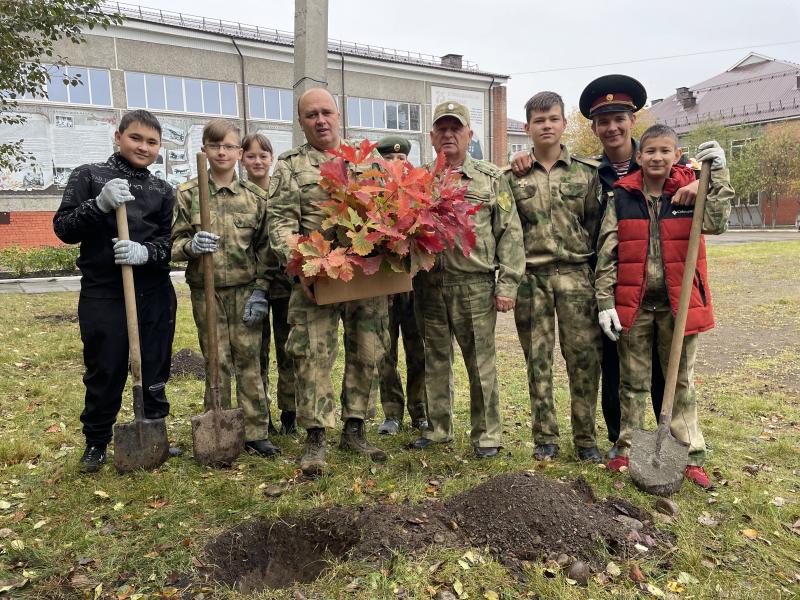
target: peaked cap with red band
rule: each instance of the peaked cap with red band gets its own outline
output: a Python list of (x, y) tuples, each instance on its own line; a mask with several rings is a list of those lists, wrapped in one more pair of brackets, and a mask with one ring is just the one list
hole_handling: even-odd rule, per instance
[(647, 99), (646, 91), (640, 82), (629, 76), (618, 74), (611, 74), (596, 79), (588, 84), (581, 95), (579, 105), (581, 113), (588, 119), (603, 113), (625, 111), (636, 112), (643, 107)]

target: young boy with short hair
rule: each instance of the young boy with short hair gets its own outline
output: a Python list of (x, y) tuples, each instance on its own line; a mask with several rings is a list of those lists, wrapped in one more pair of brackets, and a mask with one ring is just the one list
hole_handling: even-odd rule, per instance
[[(627, 464), (633, 429), (643, 427), (646, 398), (650, 391), (652, 344), (655, 337), (662, 369), (666, 373), (694, 207), (673, 203), (674, 192), (696, 179), (693, 170), (678, 163), (681, 153), (675, 131), (665, 125), (658, 124), (651, 127), (642, 135), (636, 158), (642, 168), (616, 181), (613, 200), (608, 204), (600, 232), (596, 292), (601, 328), (610, 339), (618, 341), (620, 373), (621, 431), (617, 445), (619, 454), (608, 463), (609, 470), (618, 471)], [(689, 461), (684, 477), (704, 488), (711, 485), (703, 466), (705, 459), (705, 442), (698, 423), (694, 387), (694, 365), (697, 348), (697, 334), (714, 327), (704, 240), (701, 238), (675, 394), (671, 432), (677, 440), (690, 444)], [(713, 155), (711, 183), (704, 211), (702, 232), (706, 234), (720, 234), (726, 231), (733, 194), (723, 156)]]
[[(106, 460), (106, 448), (112, 437), (112, 428), (120, 408), (128, 371), (129, 355), (125, 307), (120, 265), (132, 265), (134, 277), (142, 360), (144, 414), (147, 419), (163, 418), (170, 413), (165, 389), (170, 373), (172, 343), (175, 329), (176, 297), (169, 277), (170, 239), (174, 194), (169, 184), (151, 174), (147, 167), (156, 160), (161, 144), (161, 125), (149, 111), (135, 110), (124, 115), (114, 136), (118, 151), (104, 163), (82, 165), (72, 172), (63, 195), (62, 202), (53, 219), (55, 233), (64, 243), (81, 245), (77, 264), (82, 273), (78, 315), (86, 370), (83, 379), (86, 390), (81, 418), (86, 445), (80, 464), (82, 472), (96, 472)], [(130, 203), (127, 210), (130, 240), (118, 240), (115, 211), (122, 203)]]
[[(215, 296), (219, 344), (220, 402), (223, 407), (231, 407), (231, 376), (236, 375), (237, 404), (244, 410), (246, 450), (265, 456), (275, 456), (280, 450), (268, 440), (268, 409), (260, 372), (261, 322), (268, 313), (267, 291), (270, 285), (267, 278), (268, 240), (266, 222), (266, 192), (257, 186), (236, 176), (236, 166), (242, 155), (240, 132), (237, 126), (226, 119), (214, 119), (207, 124), (202, 135), (203, 149), (209, 161), (209, 206), (213, 233), (200, 229), (199, 188), (197, 177), (181, 185), (177, 189), (172, 237), (172, 260), (187, 261), (186, 280), (190, 288), (192, 307), (202, 352), (207, 357), (207, 334), (209, 325), (205, 320), (205, 297), (203, 279), (202, 254), (213, 252)], [(210, 407), (210, 373), (206, 373), (206, 408)]]

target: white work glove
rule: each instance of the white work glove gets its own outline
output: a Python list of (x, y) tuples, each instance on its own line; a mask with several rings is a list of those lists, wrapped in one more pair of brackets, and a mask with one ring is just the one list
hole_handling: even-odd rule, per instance
[(607, 337), (616, 342), (619, 339), (622, 329), (617, 312), (615, 308), (599, 311), (599, 321), (601, 328)]
[(191, 251), (196, 255), (215, 252), (218, 248), (218, 244), (219, 236), (215, 234), (205, 231), (199, 231), (192, 237), (191, 247)]
[(250, 297), (247, 301), (243, 313), (242, 320), (247, 326), (252, 327), (258, 324), (266, 318), (268, 311), (268, 301), (263, 290), (257, 289), (252, 292)]
[(149, 255), (147, 248), (143, 245), (137, 242), (129, 240), (120, 240), (117, 238), (113, 238), (114, 246), (114, 253), (115, 263), (119, 265), (128, 265), (137, 266), (145, 264), (147, 262)]
[(100, 193), (95, 200), (98, 207), (103, 213), (109, 213), (117, 209), (121, 204), (135, 200), (134, 196), (131, 194), (128, 181), (121, 178), (117, 178), (109, 181), (104, 185)]
[(726, 157), (723, 148), (715, 141), (708, 141), (698, 145), (698, 151), (695, 157), (697, 161), (702, 162), (708, 160), (712, 160), (711, 167), (712, 170), (717, 170), (725, 168), (726, 164)]

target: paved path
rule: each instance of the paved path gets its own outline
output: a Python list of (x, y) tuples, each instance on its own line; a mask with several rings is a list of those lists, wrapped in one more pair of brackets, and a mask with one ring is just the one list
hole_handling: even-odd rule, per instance
[[(0, 294), (7, 293), (26, 293), (30, 294), (52, 292), (59, 292), (80, 291), (80, 276), (68, 276), (66, 277), (34, 278), (12, 279), (0, 279)], [(184, 271), (172, 271), (170, 274), (173, 283), (185, 283)]]
[(756, 229), (754, 230), (730, 230), (720, 236), (706, 236), (706, 244), (736, 244), (762, 242), (791, 241), (800, 241), (800, 233), (794, 229), (787, 229), (765, 230)]

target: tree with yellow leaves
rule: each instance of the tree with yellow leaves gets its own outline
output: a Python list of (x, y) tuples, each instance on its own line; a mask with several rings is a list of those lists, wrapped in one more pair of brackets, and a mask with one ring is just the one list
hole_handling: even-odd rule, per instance
[[(567, 126), (562, 139), (564, 144), (568, 147), (571, 153), (581, 156), (588, 157), (597, 156), (601, 154), (603, 150), (601, 142), (593, 132), (591, 128), (591, 121), (585, 118), (576, 106), (567, 116)], [(633, 138), (637, 139), (655, 120), (647, 110), (644, 109), (636, 113), (636, 123), (632, 132)]]

